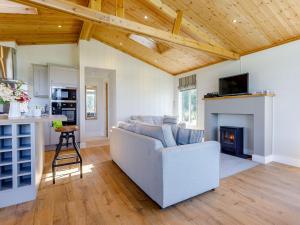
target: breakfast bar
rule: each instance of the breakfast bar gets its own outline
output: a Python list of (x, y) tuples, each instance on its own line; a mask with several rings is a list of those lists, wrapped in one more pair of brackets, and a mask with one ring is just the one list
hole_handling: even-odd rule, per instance
[(66, 117), (62, 115), (51, 115), (53, 116), (30, 117), (8, 118), (4, 116), (0, 117), (0, 208), (28, 201), (34, 200), (36, 197), (43, 172), (44, 156), (44, 148), (43, 123), (58, 120), (66, 121)]

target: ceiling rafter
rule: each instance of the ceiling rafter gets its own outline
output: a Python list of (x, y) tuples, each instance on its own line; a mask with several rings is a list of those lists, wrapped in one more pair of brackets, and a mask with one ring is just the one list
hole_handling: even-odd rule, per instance
[(43, 6), (61, 11), (65, 13), (73, 15), (82, 20), (87, 21), (95, 22), (95, 23), (108, 25), (124, 30), (144, 35), (155, 38), (175, 44), (209, 53), (218, 56), (222, 58), (231, 59), (239, 59), (240, 55), (236, 53), (220, 47), (209, 44), (199, 42), (189, 38), (187, 38), (164, 31), (142, 24), (118, 17), (100, 12), (74, 3), (62, 0), (26, 0), (28, 1), (20, 0), (14, 0), (12, 1), (23, 3), (29, 3)]
[(124, 0), (116, 0), (116, 11), (115, 15), (119, 17), (124, 17), (125, 15), (124, 4)]
[(183, 16), (183, 12), (182, 10), (178, 10), (177, 13), (176, 19), (175, 19), (172, 32), (174, 34), (179, 34), (182, 23)]
[[(84, 21), (82, 27), (81, 32), (79, 38), (79, 39), (86, 40), (90, 40), (91, 37), (93, 32), (93, 26), (94, 26), (92, 22), (88, 21)], [(90, 0), (88, 6), (92, 9), (96, 10), (101, 11), (102, 1), (103, 0)]]

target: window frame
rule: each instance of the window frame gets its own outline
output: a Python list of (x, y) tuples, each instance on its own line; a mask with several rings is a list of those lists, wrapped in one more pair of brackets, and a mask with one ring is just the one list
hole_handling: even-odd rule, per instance
[[(178, 108), (180, 121), (186, 123), (187, 127), (194, 128), (196, 128), (198, 124), (198, 95), (197, 88), (192, 88), (194, 89), (184, 90), (179, 92), (179, 101)], [(195, 104), (196, 112), (196, 116), (195, 121), (197, 122), (193, 123), (191, 121), (191, 116), (192, 94), (189, 94), (189, 101), (188, 99), (189, 105), (189, 121), (185, 121), (183, 117), (183, 95), (182, 97), (183, 92), (192, 92), (190, 91), (195, 91), (196, 97), (196, 106)]]

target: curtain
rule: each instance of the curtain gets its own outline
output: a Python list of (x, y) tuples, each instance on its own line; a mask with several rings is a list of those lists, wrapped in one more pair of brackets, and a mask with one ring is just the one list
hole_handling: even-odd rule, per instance
[(179, 91), (182, 91), (194, 89), (196, 88), (196, 74), (188, 76), (187, 77), (179, 78), (179, 88), (178, 86)]

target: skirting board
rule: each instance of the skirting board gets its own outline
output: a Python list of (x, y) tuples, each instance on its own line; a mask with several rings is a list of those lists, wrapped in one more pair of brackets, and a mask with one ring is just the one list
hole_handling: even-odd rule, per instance
[(273, 155), (268, 156), (252, 155), (252, 160), (259, 163), (263, 164), (267, 164), (273, 161)]
[(296, 159), (289, 157), (277, 155), (272, 155), (264, 157), (262, 156), (256, 155), (252, 155), (252, 160), (259, 163), (266, 164), (267, 164), (273, 161), (276, 162), (292, 166), (299, 167), (300, 167), (300, 159)]

